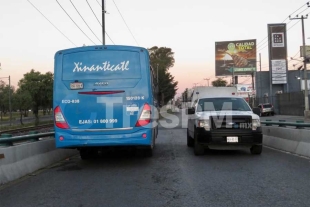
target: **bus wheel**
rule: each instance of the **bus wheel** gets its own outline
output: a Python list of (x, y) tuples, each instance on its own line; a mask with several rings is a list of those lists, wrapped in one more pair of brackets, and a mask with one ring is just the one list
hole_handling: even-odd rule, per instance
[(146, 148), (148, 149), (144, 149), (144, 157), (152, 157), (153, 155), (153, 149), (151, 148)]
[(82, 160), (92, 159), (90, 158), (94, 157), (94, 152), (89, 149), (82, 149), (78, 150), (80, 151), (80, 156)]

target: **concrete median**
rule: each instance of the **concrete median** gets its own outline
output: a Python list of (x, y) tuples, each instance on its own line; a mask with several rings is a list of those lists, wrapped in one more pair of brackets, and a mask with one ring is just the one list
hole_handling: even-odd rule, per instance
[(78, 153), (78, 150), (60, 149), (55, 149), (55, 142), (54, 138), (53, 138), (35, 142), (31, 142), (10, 147), (6, 147), (0, 148), (0, 185), (20, 178), (35, 171), (50, 165), (54, 163)]
[(263, 132), (264, 136), (263, 140), (263, 144), (267, 146), (282, 150), (303, 156), (310, 157), (310, 131), (305, 129), (296, 129), (280, 127), (270, 126), (263, 126)]

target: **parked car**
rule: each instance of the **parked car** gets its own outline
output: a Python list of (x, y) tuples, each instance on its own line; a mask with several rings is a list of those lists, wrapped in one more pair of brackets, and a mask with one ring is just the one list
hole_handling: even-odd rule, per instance
[(274, 108), (272, 104), (268, 103), (263, 103), (265, 104), (260, 104), (259, 103), (258, 108), (260, 108), (260, 114), (259, 114), (260, 116), (269, 115), (273, 116), (274, 114)]

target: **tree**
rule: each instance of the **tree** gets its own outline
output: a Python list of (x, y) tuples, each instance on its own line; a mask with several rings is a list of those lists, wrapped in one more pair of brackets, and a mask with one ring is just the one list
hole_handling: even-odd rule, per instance
[(23, 126), (23, 119), (22, 121), (23, 114), (25, 118), (26, 117), (28, 116), (28, 112), (29, 110), (32, 106), (32, 100), (30, 95), (28, 91), (24, 91), (20, 88), (16, 90), (16, 91), (13, 95), (13, 108), (19, 111), (20, 115), (20, 122)]
[(188, 97), (188, 88), (186, 88), (184, 92), (182, 94), (183, 102), (188, 102), (190, 97)]
[(217, 78), (216, 80), (212, 81), (212, 86), (217, 87), (223, 87), (227, 86), (227, 81), (222, 78)]
[(52, 73), (50, 72), (45, 73), (47, 74), (42, 74), (42, 84), (46, 86), (47, 87), (42, 88), (43, 92), (42, 102), (41, 104), (43, 111), (44, 116), (46, 113), (50, 114), (50, 109), (52, 108), (53, 100), (53, 85), (54, 77)]
[(44, 108), (45, 107), (51, 107), (52, 94), (53, 82), (53, 77), (52, 73), (49, 72), (45, 74), (41, 74), (40, 72), (37, 72), (32, 69), (29, 73), (24, 74), (24, 78), (20, 80), (18, 84), (20, 89), (29, 93), (32, 103), (31, 102), (31, 107), (35, 116), (35, 125), (37, 126), (39, 122), (39, 118), (38, 114), (39, 110), (40, 107)]
[[(0, 80), (0, 103), (1, 119), (2, 121), (3, 115), (4, 115), (8, 114), (6, 113), (9, 112), (9, 101), (10, 103), (9, 97), (10, 97), (9, 93), (10, 93), (12, 97), (13, 94), (15, 89), (12, 85), (9, 89), (9, 85), (4, 82), (5, 81)], [(12, 101), (11, 102), (12, 104)]]
[(158, 71), (158, 89), (160, 96), (159, 94), (158, 100), (161, 100), (162, 104), (165, 104), (175, 96), (176, 94), (178, 82), (174, 80), (174, 77), (169, 73), (169, 69), (174, 66), (175, 61), (174, 58), (174, 53), (173, 53), (171, 48), (161, 47), (160, 48), (156, 46), (155, 46), (149, 49), (150, 59), (150, 63), (155, 71), (156, 75)]

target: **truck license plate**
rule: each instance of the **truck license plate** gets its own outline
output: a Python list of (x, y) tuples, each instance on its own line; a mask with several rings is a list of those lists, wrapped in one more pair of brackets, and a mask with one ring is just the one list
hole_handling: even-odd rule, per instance
[(238, 137), (234, 136), (231, 136), (227, 137), (227, 142), (232, 143), (237, 143), (238, 141)]

